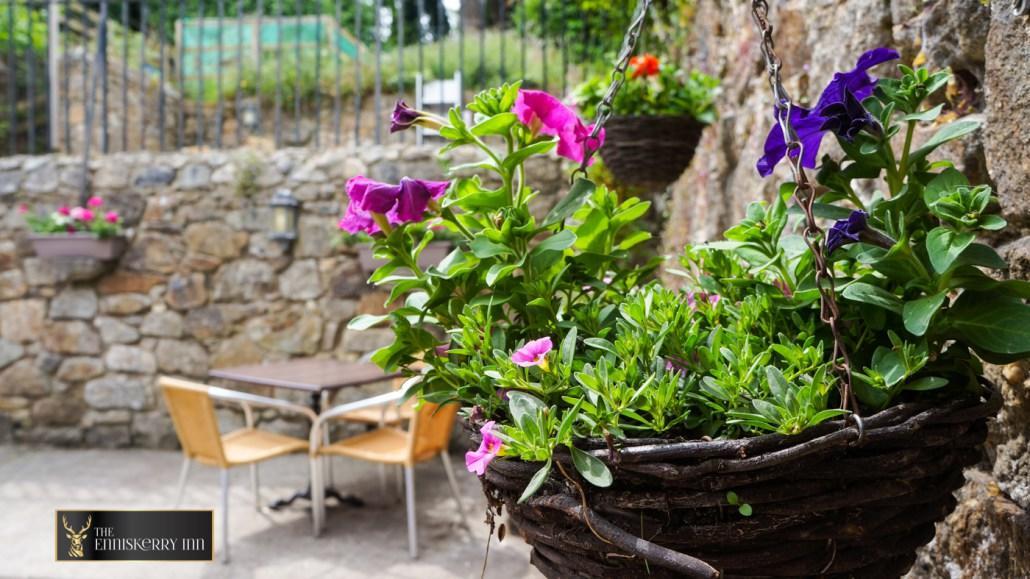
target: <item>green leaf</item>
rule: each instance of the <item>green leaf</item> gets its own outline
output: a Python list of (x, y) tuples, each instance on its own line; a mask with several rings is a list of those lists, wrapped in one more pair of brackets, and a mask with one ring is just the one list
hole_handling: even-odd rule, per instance
[(749, 517), (753, 514), (753, 510), (750, 504), (745, 503), (738, 507), (738, 511), (741, 515), (745, 517)]
[(617, 246), (618, 249), (623, 250), (627, 250), (639, 244), (648, 240), (652, 237), (649, 232), (641, 230), (642, 231), (637, 231), (629, 235), (620, 242)]
[(1030, 308), (1020, 300), (988, 293), (965, 291), (948, 312), (946, 319), (950, 326), (960, 338), (976, 348), (999, 354), (1023, 354), (1030, 353)]
[(518, 120), (517, 115), (510, 112), (505, 112), (493, 116), (473, 126), (469, 131), (474, 135), (480, 137), (490, 135), (504, 135), (508, 133), (510, 129)]
[(923, 336), (926, 331), (933, 316), (937, 312), (947, 296), (947, 292), (945, 291), (933, 295), (927, 296), (917, 300), (905, 302), (902, 313), (903, 320), (906, 330), (916, 336)]
[(604, 488), (609, 486), (613, 483), (613, 478), (611, 473), (607, 467), (600, 459), (577, 448), (575, 446), (569, 445), (570, 450), (574, 464), (577, 470), (586, 480), (595, 486)]
[(903, 304), (899, 298), (887, 291), (879, 287), (863, 282), (856, 282), (849, 285), (843, 290), (842, 295), (848, 300), (871, 304), (900, 314), (902, 312)]
[(940, 114), (944, 106), (944, 102), (934, 107), (927, 110), (902, 116), (902, 121), (920, 121), (927, 122), (934, 121)]
[(525, 431), (528, 423), (536, 420), (538, 413), (546, 408), (543, 402), (534, 396), (520, 391), (512, 391), (508, 393), (509, 401), (509, 408), (513, 418), (520, 429)]
[(478, 236), (470, 242), (469, 246), (475, 256), (479, 258), (488, 258), (509, 253), (513, 253), (511, 249), (504, 245), (491, 241), (484, 236)]
[(530, 157), (547, 153), (557, 145), (557, 139), (553, 138), (548, 140), (537, 142), (517, 150), (507, 157), (502, 162), (502, 166), (509, 174), (517, 167)]
[(494, 286), (496, 282), (507, 277), (520, 266), (516, 265), (494, 264), (488, 271), (486, 275), (485, 280), (488, 286)]
[(613, 344), (608, 340), (601, 338), (588, 338), (583, 341), (588, 346), (604, 350), (613, 354), (617, 354)]
[(365, 330), (389, 318), (389, 315), (379, 315), (361, 314), (351, 319), (347, 326), (348, 329), (359, 330)]
[(958, 257), (975, 239), (975, 234), (971, 232), (957, 232), (949, 227), (939, 226), (930, 231), (926, 239), (926, 247), (929, 258), (934, 269), (938, 273), (943, 273), (947, 271)]
[(782, 402), (786, 400), (788, 392), (790, 391), (788, 383), (780, 370), (773, 366), (767, 366), (765, 369), (768, 385), (774, 396), (777, 401)]
[(991, 231), (995, 231), (1003, 229), (1007, 225), (1007, 221), (999, 215), (993, 214), (989, 214), (987, 215), (982, 215), (978, 224), (980, 228)]
[(594, 191), (597, 187), (593, 182), (586, 179), (580, 178), (572, 186), (569, 191), (552, 209), (548, 214), (542, 224), (544, 228), (564, 221), (578, 210)]
[(981, 125), (980, 121), (974, 120), (960, 120), (947, 124), (931, 137), (925, 144), (910, 155), (910, 161), (914, 163), (925, 158), (930, 153), (943, 144), (962, 137), (977, 130)]
[(952, 266), (956, 269), (963, 266), (970, 265), (990, 268), (993, 269), (1008, 269), (1008, 265), (1002, 257), (991, 247), (984, 244), (976, 243), (972, 243), (958, 256)]
[(552, 463), (549, 457), (544, 466), (535, 473), (521, 495), (517, 502), (521, 504), (537, 492), (542, 485), (546, 481), (552, 467)]
[(535, 255), (549, 251), (562, 251), (574, 245), (576, 241), (576, 235), (571, 230), (565, 229), (545, 239), (532, 249), (531, 255)]
[(571, 329), (564, 338), (560, 347), (560, 357), (562, 364), (571, 368), (574, 358), (576, 342), (578, 332), (578, 328), (574, 326)]
[(925, 187), (923, 193), (924, 202), (929, 207), (942, 197), (956, 190), (957, 188), (969, 185), (968, 179), (961, 172), (950, 166), (941, 173), (933, 178)]
[(912, 382), (906, 383), (903, 387), (904, 390), (920, 391), (927, 391), (937, 389), (946, 386), (949, 382), (947, 379), (939, 377), (924, 377)]

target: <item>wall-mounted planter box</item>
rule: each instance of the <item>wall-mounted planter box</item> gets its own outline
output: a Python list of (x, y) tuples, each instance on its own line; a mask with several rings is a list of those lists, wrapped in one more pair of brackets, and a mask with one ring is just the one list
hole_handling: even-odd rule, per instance
[(125, 250), (128, 242), (124, 236), (117, 236), (106, 238), (100, 238), (90, 233), (74, 233), (61, 235), (41, 235), (33, 234), (28, 237), (37, 256), (42, 257), (87, 257), (105, 261), (117, 259)]
[[(439, 242), (430, 242), (422, 252), (419, 258), (419, 266), (423, 269), (438, 264), (452, 251), (453, 247), (451, 243), (447, 241), (441, 241)], [(360, 264), (362, 268), (365, 272), (370, 273), (387, 262), (386, 261), (374, 258), (371, 245), (366, 244), (360, 246), (358, 255)]]

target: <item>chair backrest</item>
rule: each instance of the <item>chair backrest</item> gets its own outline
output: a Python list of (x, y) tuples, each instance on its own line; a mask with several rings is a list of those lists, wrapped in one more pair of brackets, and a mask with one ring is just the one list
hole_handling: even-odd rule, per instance
[(161, 376), (158, 382), (173, 422), (179, 440), (187, 457), (209, 465), (223, 467), (227, 466), (213, 402), (206, 385), (169, 377)]
[(410, 457), (413, 462), (417, 462), (431, 458), (447, 449), (459, 404), (453, 403), (443, 406), (426, 402), (417, 411), (412, 418), (410, 428)]

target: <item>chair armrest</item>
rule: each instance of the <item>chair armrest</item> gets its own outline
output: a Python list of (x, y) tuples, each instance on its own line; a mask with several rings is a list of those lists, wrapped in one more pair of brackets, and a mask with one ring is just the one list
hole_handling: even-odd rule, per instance
[(316, 452), (321, 440), (321, 429), (327, 422), (347, 413), (364, 408), (386, 405), (397, 402), (402, 398), (403, 391), (397, 390), (349, 403), (338, 405), (325, 411), (316, 417), (313, 423), (310, 436), (310, 446), (312, 454)]
[(305, 406), (292, 403), (279, 399), (216, 387), (209, 387), (209, 395), (215, 399), (239, 404), (244, 407), (245, 413), (250, 414), (249, 407), (254, 406), (279, 409), (302, 415), (314, 424), (318, 417), (313, 410)]

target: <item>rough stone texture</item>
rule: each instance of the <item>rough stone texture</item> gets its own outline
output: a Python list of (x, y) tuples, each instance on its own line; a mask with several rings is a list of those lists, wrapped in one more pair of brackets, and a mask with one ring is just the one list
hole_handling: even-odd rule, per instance
[[(947, 152), (974, 182), (990, 182), (998, 193), (1002, 212), (1011, 222), (1002, 252), (1011, 263), (1010, 277), (1030, 280), (1030, 236), (1030, 189), (1030, 45), (1030, 17), (1014, 15), (1014, 0), (939, 0), (918, 3), (911, 0), (859, 0), (843, 2), (789, 0), (770, 4), (777, 51), (783, 62), (784, 85), (801, 104), (812, 103), (834, 71), (852, 68), (856, 56), (866, 49), (887, 45), (900, 49), (904, 63), (911, 63), (921, 52), (931, 66), (951, 66), (956, 80), (948, 90), (950, 108), (958, 115), (984, 114), (986, 128), (948, 147)], [(784, 163), (770, 180), (761, 180), (754, 168), (771, 122), (771, 98), (748, 2), (698, 1), (690, 65), (722, 78), (722, 92), (718, 99), (719, 120), (705, 131), (692, 164), (671, 189), (671, 203), (662, 244), (674, 256), (687, 243), (720, 238), (722, 231), (741, 217), (748, 202), (770, 198), (777, 184), (789, 177)], [(1030, 425), (1027, 362), (1004, 368), (988, 367), (987, 376), (1001, 388), (1007, 403), (992, 428), (984, 463), (967, 473), (970, 482), (960, 491), (957, 511), (938, 527), (937, 539), (923, 550), (911, 578), (1030, 577), (1030, 450), (1027, 442)], [(833, 154), (835, 146), (826, 138), (821, 151)], [(890, 73), (887, 65), (873, 72)]]
[[(344, 330), (349, 319), (363, 311), (381, 311), (386, 296), (365, 283), (368, 275), (358, 266), (357, 248), (336, 243), (336, 222), (344, 209), (343, 182), (356, 174), (442, 178), (433, 147), (398, 146), (328, 149), (324, 151), (286, 149), (272, 152), (244, 149), (233, 152), (120, 153), (93, 158), (89, 170), (94, 190), (125, 217), (130, 244), (117, 261), (44, 259), (31, 254), (23, 221), (15, 209), (21, 202), (44, 211), (76, 200), (80, 190), (81, 156), (0, 157), (0, 441), (79, 446), (119, 447), (124, 446), (174, 447), (177, 440), (155, 384), (158, 373), (208, 381), (208, 369), (307, 356), (355, 360), (393, 338), (378, 328), (365, 335)], [(289, 187), (302, 202), (297, 242), (289, 246), (269, 239), (271, 196), (277, 187)], [(541, 160), (527, 168), (533, 184), (542, 190), (541, 205), (549, 206), (568, 183), (558, 161)], [(256, 179), (241, 192), (244, 163), (257, 169)], [(453, 165), (472, 160), (455, 156)]]

